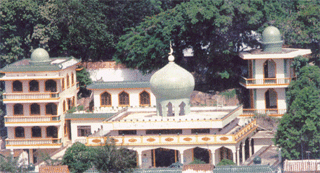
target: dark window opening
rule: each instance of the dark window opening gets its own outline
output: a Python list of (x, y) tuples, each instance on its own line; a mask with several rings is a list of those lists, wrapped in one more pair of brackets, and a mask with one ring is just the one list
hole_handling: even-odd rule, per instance
[(149, 93), (148, 93), (145, 91), (143, 91), (140, 95), (140, 105), (150, 105), (150, 97)]
[(57, 133), (58, 135), (57, 127), (52, 126), (48, 126), (50, 127), (47, 127), (46, 131), (47, 129), (47, 137), (57, 138), (58, 137)]
[(177, 133), (182, 134), (182, 129), (164, 129), (160, 130), (146, 130), (146, 134), (179, 134)]
[(91, 133), (91, 126), (77, 126), (78, 136), (79, 137), (85, 137), (90, 135)]
[(111, 106), (111, 95), (107, 92), (103, 92), (105, 93), (101, 94), (101, 106)]
[(191, 133), (194, 134), (198, 133), (199, 134), (206, 134), (210, 133), (210, 129), (191, 129)]
[(13, 91), (22, 91), (22, 83), (19, 81), (14, 81), (13, 84)]
[(119, 104), (122, 105), (129, 105), (129, 94), (125, 92), (123, 92), (119, 94)]
[(39, 91), (39, 85), (38, 81), (33, 80), (29, 82), (29, 90), (32, 91)]
[(21, 104), (15, 104), (14, 107), (14, 115), (23, 115), (23, 105)]
[(39, 115), (40, 113), (40, 106), (37, 104), (35, 103), (30, 106), (31, 110), (31, 114), (34, 115)]
[(24, 133), (24, 128), (22, 127), (16, 127), (15, 130), (15, 136), (18, 137), (24, 137), (25, 136)]
[(53, 103), (50, 103), (46, 105), (46, 114), (49, 115), (57, 115), (57, 105)]
[(57, 83), (53, 80), (49, 80), (45, 82), (45, 89), (46, 91), (55, 92), (57, 91), (56, 84)]
[(41, 128), (37, 126), (36, 127), (32, 127), (32, 137), (41, 137)]
[(118, 133), (120, 135), (136, 135), (137, 133), (137, 131), (135, 130), (119, 130)]

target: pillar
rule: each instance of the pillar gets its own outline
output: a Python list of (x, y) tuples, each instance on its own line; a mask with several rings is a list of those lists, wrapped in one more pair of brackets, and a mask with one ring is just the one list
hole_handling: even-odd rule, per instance
[(215, 150), (211, 150), (211, 164), (216, 165), (215, 160)]
[(245, 161), (245, 143), (243, 143), (242, 146), (241, 151), (242, 149), (242, 163), (246, 162)]
[(180, 157), (179, 155), (180, 159), (180, 163), (184, 164), (184, 154), (183, 156), (184, 150), (179, 150), (179, 153)]
[(231, 152), (233, 152), (233, 161), (236, 165), (237, 161), (237, 160), (236, 157), (237, 159), (237, 155), (236, 152), (237, 154), (237, 149)]
[(174, 113), (175, 117), (179, 117), (180, 109), (178, 102), (175, 102), (174, 107)]
[(33, 163), (33, 159), (34, 161), (33, 156), (33, 149), (29, 149), (29, 163)]
[(240, 163), (240, 148), (238, 146), (237, 151), (237, 164), (239, 167)]
[(138, 159), (137, 158), (138, 162), (138, 167), (141, 168), (142, 168), (142, 151), (137, 151), (137, 155)]
[(249, 139), (249, 159), (251, 157), (252, 153), (251, 139), (250, 137)]

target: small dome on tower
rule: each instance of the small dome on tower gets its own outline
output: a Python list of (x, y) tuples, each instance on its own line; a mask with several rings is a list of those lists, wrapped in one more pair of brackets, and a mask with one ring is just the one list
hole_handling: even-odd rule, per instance
[(41, 48), (38, 48), (34, 50), (31, 55), (31, 59), (30, 63), (33, 64), (41, 64), (50, 62), (50, 58), (48, 53), (45, 49)]
[(283, 40), (281, 40), (281, 36), (280, 32), (277, 27), (271, 26), (269, 26), (263, 31), (262, 36), (262, 47), (264, 52), (273, 52), (271, 53), (277, 52), (281, 52), (282, 50), (282, 48)]

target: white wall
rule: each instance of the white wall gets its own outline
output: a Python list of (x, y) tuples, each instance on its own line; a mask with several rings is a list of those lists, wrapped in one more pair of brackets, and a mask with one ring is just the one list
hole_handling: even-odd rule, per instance
[(78, 137), (77, 126), (91, 126), (91, 132), (93, 135), (94, 131), (98, 131), (99, 127), (101, 130), (101, 127), (103, 119), (96, 120), (92, 120), (88, 119), (90, 120), (71, 120), (71, 133), (72, 143), (76, 142), (76, 140), (86, 139), (86, 137)]
[(111, 68), (101, 68), (99, 69), (87, 69), (90, 75), (90, 77), (92, 80), (93, 81), (99, 81), (97, 80), (104, 81), (149, 81), (153, 73), (144, 75), (138, 70), (131, 69), (125, 68), (121, 68), (117, 69)]
[(274, 144), (272, 140), (269, 138), (254, 138), (254, 151), (255, 153), (261, 149), (262, 147), (272, 145)]
[[(266, 109), (265, 95), (265, 91), (266, 93), (267, 89), (257, 89), (256, 92), (257, 96), (256, 105), (256, 109)], [(286, 109), (286, 102), (285, 89), (283, 88), (274, 88), (273, 91), (274, 89), (277, 93), (278, 103), (278, 109)]]

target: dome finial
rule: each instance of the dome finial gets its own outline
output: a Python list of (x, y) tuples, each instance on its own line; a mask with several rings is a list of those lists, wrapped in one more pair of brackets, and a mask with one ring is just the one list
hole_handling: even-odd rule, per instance
[(169, 56), (168, 58), (169, 62), (173, 62), (175, 58), (172, 54), (173, 52), (171, 41), (170, 42), (170, 50), (169, 54), (168, 52)]

